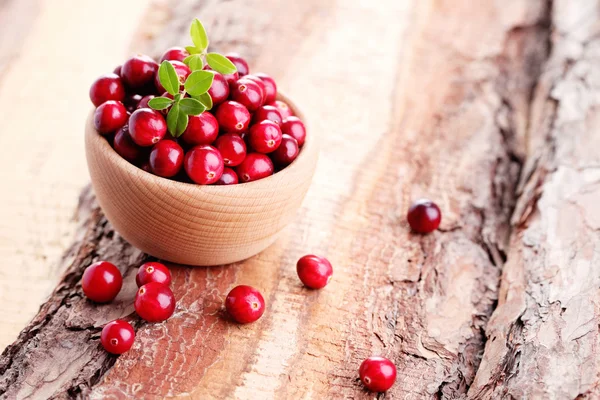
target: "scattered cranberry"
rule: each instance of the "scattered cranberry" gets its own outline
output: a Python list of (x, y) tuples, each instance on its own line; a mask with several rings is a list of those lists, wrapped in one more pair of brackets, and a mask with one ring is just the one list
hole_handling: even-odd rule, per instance
[[(191, 73), (190, 68), (185, 64), (179, 61), (169, 61), (173, 66), (175, 70), (179, 80), (180, 86), (184, 84), (186, 79)], [(165, 92), (166, 90), (160, 82), (159, 77), (157, 72), (154, 79), (155, 86), (158, 92), (161, 93)]]
[(172, 316), (176, 305), (176, 301), (172, 291), (168, 286), (157, 282), (149, 282), (139, 288), (135, 296), (134, 307), (138, 315), (143, 319), (149, 322), (160, 322), (165, 320)]
[(239, 103), (234, 101), (226, 101), (217, 108), (215, 115), (220, 127), (224, 133), (233, 133), (245, 131), (249, 125), (251, 117), (250, 113), (246, 107)]
[(238, 184), (239, 180), (237, 175), (233, 169), (225, 167), (223, 171), (223, 173), (219, 179), (215, 184), (218, 185), (225, 185)]
[(117, 74), (111, 73), (112, 74), (107, 74), (100, 77), (90, 86), (89, 95), (92, 102), (96, 107), (109, 100), (123, 101), (125, 97), (125, 89), (122, 80)]
[(151, 82), (154, 78), (158, 70), (158, 64), (151, 58), (145, 55), (136, 55), (124, 63), (121, 70), (121, 77), (126, 85), (131, 88), (140, 88)]
[(142, 98), (142, 96), (138, 94), (134, 94), (126, 97), (123, 101), (124, 106), (125, 106), (127, 111), (131, 113), (132, 112), (137, 108), (138, 108), (138, 105)]
[(407, 218), (409, 224), (414, 231), (420, 233), (429, 233), (435, 230), (439, 227), (441, 220), (441, 212), (438, 206), (428, 199), (420, 199), (412, 204), (408, 211)]
[(140, 146), (150, 146), (160, 141), (164, 137), (167, 130), (167, 126), (164, 118), (158, 111), (147, 108), (143, 108), (135, 111), (130, 117), (129, 124), (130, 135), (134, 142)]
[(210, 70), (208, 71), (214, 74), (213, 82), (208, 92), (213, 102), (213, 108), (225, 101), (229, 96), (230, 91), (229, 89), (229, 85), (225, 77), (221, 74), (215, 71)]
[[(257, 73), (253, 75), (262, 80), (264, 84), (265, 88), (265, 104), (269, 104), (276, 101), (277, 91), (277, 87), (276, 83), (274, 79), (268, 75), (264, 73)], [(286, 103), (281, 102), (284, 104)]]
[(151, 282), (155, 282), (164, 285), (169, 286), (171, 282), (171, 274), (168, 268), (164, 264), (157, 262), (147, 262), (141, 265), (136, 276), (136, 283), (138, 287), (140, 287), (146, 284)]
[(224, 165), (223, 159), (218, 150), (211, 146), (205, 145), (193, 147), (185, 156), (184, 163), (185, 171), (192, 181), (199, 184), (211, 184), (217, 182), (223, 173)]
[(272, 161), (267, 155), (259, 153), (249, 153), (239, 166), (235, 169), (239, 179), (242, 182), (249, 182), (265, 178), (273, 174), (274, 172), (274, 167)]
[(248, 74), (249, 72), (249, 68), (248, 64), (245, 59), (244, 59), (237, 53), (235, 53), (231, 52), (233, 53), (228, 53), (226, 56), (236, 67), (238, 73), (240, 77), (241, 77)]
[(258, 108), (254, 113), (252, 122), (256, 124), (257, 123), (265, 120), (269, 120), (276, 123), (276, 124), (281, 125), (282, 121), (281, 115), (277, 108), (271, 105), (265, 105)]
[(299, 146), (301, 147), (304, 145), (306, 137), (306, 130), (303, 122), (297, 117), (293, 116), (290, 116), (283, 120), (281, 127), (282, 133), (289, 135), (297, 140)]
[(226, 301), (226, 307), (227, 311), (236, 322), (243, 324), (254, 322), (260, 318), (264, 313), (265, 305), (263, 297), (258, 290), (250, 286), (244, 285), (240, 285), (231, 290), (227, 296)]
[(173, 47), (164, 52), (159, 61), (159, 64), (166, 60), (173, 61), (178, 61), (183, 62), (184, 59), (190, 55), (188, 51), (185, 49), (181, 47)]
[(156, 97), (153, 95), (147, 95), (143, 97), (142, 97), (137, 106), (137, 109), (145, 108), (149, 108), (148, 102), (151, 100)]
[(293, 112), (287, 103), (284, 102), (279, 100), (277, 100), (272, 103), (269, 104), (272, 105), (276, 107), (284, 120), (294, 115)]
[(249, 79), (242, 78), (230, 87), (230, 98), (245, 106), (250, 111), (254, 111), (263, 104), (263, 95), (262, 90), (257, 83)]
[(304, 285), (312, 289), (320, 289), (326, 286), (331, 278), (333, 271), (331, 263), (326, 258), (314, 255), (306, 255), (298, 260), (297, 265), (297, 274)]
[(246, 145), (243, 139), (238, 134), (226, 134), (221, 136), (215, 141), (214, 145), (221, 154), (225, 165), (231, 167), (239, 165), (244, 159), (246, 155)]
[(384, 392), (391, 388), (396, 379), (396, 367), (391, 361), (383, 357), (378, 357), (374, 356), (368, 358), (362, 362), (358, 372), (361, 380), (367, 389), (374, 392)]
[(260, 153), (269, 153), (275, 151), (280, 146), (282, 139), (282, 132), (278, 124), (268, 120), (266, 120), (251, 126), (249, 133), (249, 142), (251, 147), (256, 151)]
[(219, 132), (219, 127), (217, 119), (209, 112), (203, 112), (202, 114), (195, 116), (189, 116), (188, 126), (181, 136), (184, 142), (190, 145), (208, 145), (213, 143), (217, 137)]
[(135, 337), (135, 332), (131, 325), (126, 321), (118, 319), (105, 325), (102, 330), (100, 339), (102, 345), (106, 351), (112, 354), (121, 354), (127, 352), (133, 345)]
[(156, 175), (163, 177), (174, 177), (181, 169), (184, 155), (182, 147), (173, 140), (161, 140), (153, 146), (149, 160), (152, 172)]
[(299, 153), (299, 146), (297, 140), (286, 134), (283, 134), (281, 144), (271, 155), (273, 162), (279, 166), (286, 166), (292, 163), (297, 157)]
[(119, 101), (109, 100), (102, 104), (95, 110), (94, 117), (94, 122), (96, 130), (102, 134), (106, 134), (114, 132), (124, 126), (127, 122), (128, 115), (125, 106)]
[(144, 149), (135, 144), (131, 138), (127, 124), (120, 129), (116, 132), (113, 142), (113, 146), (116, 152), (122, 157), (126, 160), (132, 163), (135, 163), (141, 159), (145, 153)]
[(117, 295), (121, 289), (122, 285), (122, 275), (118, 268), (112, 263), (104, 261), (99, 261), (87, 267), (84, 272), (82, 278), (82, 289), (87, 298), (98, 303), (106, 303), (112, 301)]

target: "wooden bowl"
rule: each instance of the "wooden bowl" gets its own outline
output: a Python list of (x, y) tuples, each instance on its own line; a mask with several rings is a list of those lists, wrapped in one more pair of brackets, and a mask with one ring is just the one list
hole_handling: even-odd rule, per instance
[(257, 254), (274, 242), (280, 232), (294, 217), (310, 185), (318, 157), (317, 143), (305, 117), (296, 105), (283, 95), (279, 95), (307, 125), (307, 139), (297, 159), (288, 167), (268, 178), (244, 184), (221, 186), (205, 186), (178, 182), (152, 175), (131, 164), (116, 153), (105, 138), (94, 129), (93, 112), (87, 120), (85, 139), (87, 161), (93, 187), (100, 205), (107, 218), (118, 232), (129, 242), (143, 251), (160, 259), (182, 264), (204, 266), (230, 263), (243, 260)]

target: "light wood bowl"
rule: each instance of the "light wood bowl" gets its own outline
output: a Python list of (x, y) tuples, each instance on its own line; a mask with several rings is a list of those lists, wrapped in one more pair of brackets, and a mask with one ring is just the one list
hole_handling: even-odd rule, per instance
[(286, 102), (307, 126), (307, 138), (298, 158), (288, 167), (268, 178), (244, 184), (221, 186), (205, 186), (178, 182), (159, 177), (146, 172), (123, 159), (95, 129), (93, 123), (93, 111), (88, 120), (86, 126), (85, 140), (87, 163), (98, 202), (107, 218), (118, 232), (129, 242), (143, 251), (160, 259), (182, 264), (202, 266), (225, 264), (243, 260), (259, 253), (273, 243), (281, 231), (294, 217), (310, 185), (318, 157), (318, 149), (314, 134), (299, 108), (286, 97), (281, 94), (277, 97)]

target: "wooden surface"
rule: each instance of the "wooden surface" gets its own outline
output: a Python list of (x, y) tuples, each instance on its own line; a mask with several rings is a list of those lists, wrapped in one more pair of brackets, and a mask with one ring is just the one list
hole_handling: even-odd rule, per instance
[[(252, 69), (269, 71), (303, 108), (322, 138), (322, 154), (312, 186), (296, 220), (272, 247), (241, 264), (195, 269), (173, 265), (175, 295), (179, 300), (175, 316), (163, 324), (146, 324), (133, 315), (134, 273), (146, 256), (123, 241), (102, 216), (90, 191), (83, 193), (78, 211), (77, 237), (58, 269), (66, 272), (47, 303), (0, 358), (0, 394), (7, 398), (89, 397), (94, 398), (161, 398), (167, 396), (204, 399), (375, 398), (357, 382), (358, 364), (370, 354), (390, 357), (398, 367), (398, 382), (384, 397), (408, 399), (437, 398), (594, 398), (598, 396), (598, 272), (598, 194), (597, 42), (599, 5), (591, 0), (427, 1), (340, 2), (216, 1), (179, 1), (174, 9), (153, 8), (152, 42), (138, 41), (138, 49), (155, 54), (185, 37), (190, 18), (195, 15), (205, 21), (216, 48), (247, 54)], [(98, 307), (84, 301), (78, 282), (84, 267), (97, 258), (116, 262), (125, 274), (124, 289), (114, 304)], [(223, 314), (222, 303), (228, 289), (240, 283), (254, 285), (264, 293), (268, 308), (262, 320), (248, 326), (235, 325)], [(119, 316), (128, 316), (138, 330), (134, 350), (117, 358), (108, 355), (97, 345), (101, 325)], [(330, 285), (319, 293), (302, 288), (295, 274), (294, 261), (309, 251), (327, 256), (335, 267)], [(432, 197), (444, 212), (440, 230), (428, 236), (411, 234), (404, 221), (409, 202), (419, 197)]]

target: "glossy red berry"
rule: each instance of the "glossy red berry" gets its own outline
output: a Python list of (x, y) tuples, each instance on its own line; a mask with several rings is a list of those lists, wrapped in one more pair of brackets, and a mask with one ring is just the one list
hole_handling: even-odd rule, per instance
[(158, 70), (158, 65), (151, 57), (144, 55), (136, 55), (125, 62), (121, 69), (121, 76), (125, 84), (130, 88), (140, 88), (152, 82)]
[(134, 94), (132, 95), (126, 96), (126, 97), (123, 101), (124, 106), (125, 106), (127, 111), (131, 113), (132, 112), (137, 108), (138, 108), (138, 105), (142, 98), (142, 96), (138, 94)]
[(429, 233), (435, 230), (439, 227), (441, 220), (441, 212), (438, 206), (428, 199), (420, 199), (412, 204), (408, 211), (407, 218), (409, 224), (414, 231), (420, 233)]
[(226, 101), (217, 108), (215, 115), (219, 124), (219, 126), (223, 133), (235, 133), (244, 132), (249, 126), (251, 115), (247, 108), (243, 105), (234, 101)]
[(223, 171), (223, 173), (219, 179), (215, 184), (218, 185), (225, 185), (238, 184), (239, 180), (237, 175), (233, 169), (225, 167)]
[(320, 289), (326, 286), (331, 278), (333, 271), (331, 263), (326, 258), (314, 255), (306, 255), (298, 260), (297, 265), (297, 274), (304, 285), (312, 289)]
[[(173, 66), (180, 82), (180, 86), (184, 84), (187, 78), (191, 73), (190, 68), (185, 64), (179, 61), (169, 61)], [(160, 82), (158, 72), (155, 76), (154, 84), (158, 92), (161, 93), (165, 92), (166, 90)]]
[(117, 74), (111, 73), (112, 74), (107, 74), (100, 77), (90, 86), (89, 95), (92, 102), (96, 107), (109, 100), (123, 101), (125, 97), (125, 89), (122, 80)]
[(147, 154), (143, 148), (135, 144), (131, 138), (127, 124), (125, 126), (118, 130), (114, 138), (113, 142), (113, 146), (116, 152), (122, 157), (126, 160), (132, 163), (135, 163), (141, 160), (144, 155)]
[(258, 290), (250, 286), (244, 285), (240, 285), (231, 290), (227, 296), (225, 303), (227, 311), (234, 320), (239, 323), (244, 324), (253, 322), (259, 319), (263, 315), (265, 308), (264, 298)]
[(224, 75), (221, 74), (215, 71), (210, 70), (208, 71), (214, 74), (213, 82), (208, 92), (213, 102), (213, 108), (225, 101), (229, 96), (230, 91), (229, 89), (229, 85)]
[(262, 90), (256, 82), (246, 78), (240, 78), (237, 82), (230, 87), (230, 98), (245, 106), (249, 111), (253, 111), (260, 107), (263, 103), (263, 95)]
[(276, 150), (280, 146), (282, 139), (282, 132), (279, 125), (271, 121), (265, 120), (252, 126), (249, 131), (248, 141), (253, 150), (260, 153), (270, 153)]
[(391, 361), (386, 358), (373, 356), (368, 358), (361, 363), (359, 370), (359, 375), (361, 380), (367, 389), (374, 392), (384, 392), (390, 389), (395, 382), (397, 373), (395, 365)]
[(222, 157), (218, 150), (211, 146), (206, 145), (202, 146), (195, 146), (186, 153), (184, 160), (184, 167), (187, 174), (191, 180), (198, 184), (212, 184), (218, 181), (223, 172), (224, 166), (223, 158)]
[(283, 101), (277, 100), (272, 103), (269, 104), (272, 105), (277, 108), (281, 115), (284, 120), (294, 115), (293, 111), (292, 110), (287, 103)]
[(149, 101), (156, 97), (157, 96), (151, 95), (147, 95), (143, 97), (142, 97), (138, 104), (136, 108), (138, 109), (145, 108), (149, 108), (149, 104), (148, 106)]
[(138, 287), (140, 287), (148, 283), (153, 282), (168, 286), (171, 284), (171, 274), (168, 268), (164, 264), (157, 262), (147, 262), (141, 265), (136, 276), (136, 283)]
[(173, 140), (161, 140), (153, 146), (149, 160), (151, 169), (154, 174), (163, 177), (173, 177), (180, 171), (183, 163), (184, 153), (182, 147)]
[(233, 167), (239, 165), (244, 159), (246, 155), (246, 145), (243, 139), (238, 134), (226, 134), (221, 136), (215, 141), (214, 146), (222, 155), (225, 166)]
[(252, 122), (256, 124), (257, 123), (265, 120), (269, 120), (279, 125), (282, 123), (282, 118), (280, 113), (278, 109), (271, 105), (265, 105), (258, 108), (254, 113)]
[[(240, 77), (238, 72), (236, 71), (235, 73), (231, 74), (222, 75), (227, 85), (231, 85), (237, 81)], [(213, 71), (212, 69), (209, 65), (205, 65), (203, 69), (209, 71)], [(215, 79), (217, 79), (216, 76)]]
[(264, 85), (265, 89), (265, 104), (269, 104), (276, 101), (277, 91), (277, 87), (276, 83), (274, 79), (268, 75), (264, 73), (257, 73), (253, 75), (263, 80)]
[(178, 61), (183, 62), (184, 59), (189, 56), (189, 53), (185, 48), (181, 47), (173, 47), (164, 52), (159, 61), (159, 64), (166, 60), (173, 61)]
[(290, 136), (297, 140), (299, 146), (301, 147), (304, 145), (306, 137), (306, 129), (303, 122), (297, 117), (293, 116), (290, 116), (284, 119), (281, 126), (282, 133)]
[(97, 131), (102, 134), (106, 134), (114, 132), (122, 127), (127, 123), (128, 115), (125, 107), (120, 101), (109, 100), (102, 104), (95, 110), (94, 117), (94, 124)]
[(283, 134), (281, 143), (277, 149), (270, 155), (274, 163), (279, 166), (282, 167), (286, 166), (292, 163), (297, 157), (299, 153), (299, 147), (297, 141), (289, 135)]
[(241, 57), (238, 53), (232, 53), (234, 52), (226, 54), (226, 56), (236, 67), (239, 76), (241, 77), (248, 74), (249, 72), (249, 68), (248, 64), (245, 59)]
[(105, 325), (102, 330), (100, 340), (102, 345), (106, 351), (112, 354), (122, 354), (130, 350), (134, 342), (135, 336), (135, 332), (132, 326), (126, 321), (118, 319)]
[(254, 75), (247, 75), (243, 78), (251, 80), (256, 83), (259, 87), (261, 89), (262, 101), (261, 105), (264, 105), (266, 102), (266, 88), (264, 82), (258, 77)]
[(272, 161), (267, 155), (259, 153), (249, 153), (241, 164), (235, 168), (237, 174), (240, 182), (249, 182), (265, 178), (273, 174), (274, 172), (274, 167)]
[(150, 282), (140, 287), (137, 292), (135, 297), (134, 306), (135, 310), (140, 317), (149, 322), (161, 322), (171, 317), (175, 309), (176, 301), (172, 291), (168, 286), (157, 282)]
[(167, 129), (166, 121), (162, 115), (158, 111), (148, 108), (142, 108), (135, 111), (131, 116), (129, 122), (129, 129), (131, 137), (136, 144), (143, 147), (152, 145), (160, 141), (165, 136)]
[(86, 297), (93, 301), (100, 303), (104, 303), (112, 301), (117, 295), (121, 289), (122, 285), (122, 275), (118, 268), (112, 263), (104, 261), (99, 261), (87, 267), (84, 272), (82, 278), (82, 288)]
[(190, 145), (210, 145), (216, 140), (219, 132), (219, 127), (218, 122), (212, 114), (208, 112), (203, 112), (202, 114), (195, 116), (189, 116), (188, 126), (181, 136), (184, 142)]

